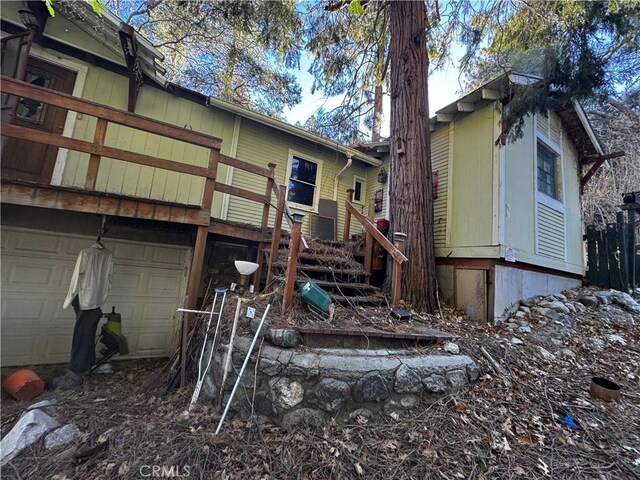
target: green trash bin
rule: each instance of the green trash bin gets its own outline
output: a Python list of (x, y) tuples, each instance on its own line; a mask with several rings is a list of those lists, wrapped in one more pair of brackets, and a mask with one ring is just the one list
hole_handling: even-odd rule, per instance
[(330, 307), (332, 303), (330, 296), (322, 289), (311, 280), (310, 279), (299, 285), (299, 293), (303, 300), (323, 312), (330, 312)]

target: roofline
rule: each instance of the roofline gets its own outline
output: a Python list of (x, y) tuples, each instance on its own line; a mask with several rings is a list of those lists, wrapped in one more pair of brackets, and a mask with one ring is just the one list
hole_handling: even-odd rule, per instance
[(331, 140), (303, 129), (289, 124), (285, 122), (234, 104), (230, 102), (213, 97), (209, 97), (209, 101), (210, 105), (271, 127), (298, 137), (300, 137), (340, 152), (355, 159), (376, 167), (382, 166), (382, 161), (361, 152), (355, 149)]
[(604, 151), (588, 119), (584, 110), (581, 105), (578, 101), (574, 101), (573, 105), (578, 117), (591, 141), (593, 145), (600, 155), (604, 155)]

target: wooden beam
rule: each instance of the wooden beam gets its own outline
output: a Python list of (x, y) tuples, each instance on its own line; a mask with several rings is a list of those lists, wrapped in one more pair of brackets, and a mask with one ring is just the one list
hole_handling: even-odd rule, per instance
[(61, 136), (12, 124), (2, 123), (2, 135), (10, 137), (59, 147), (99, 156), (113, 158), (137, 164), (203, 177), (210, 177), (213, 173), (207, 168), (154, 157), (112, 147), (97, 145), (93, 143)]
[(456, 107), (459, 112), (471, 112), (475, 111), (475, 107), (474, 103), (468, 102), (457, 102)]
[(582, 191), (587, 183), (590, 179), (602, 165), (606, 160), (620, 157), (625, 155), (626, 152), (620, 151), (596, 157), (593, 165), (582, 178), (580, 182), (580, 187)]
[(208, 210), (203, 210), (198, 207), (163, 204), (152, 200), (128, 198), (123, 196), (96, 192), (84, 192), (71, 189), (65, 190), (58, 187), (40, 186), (29, 184), (17, 184), (3, 181), (1, 190), (3, 203), (95, 214), (154, 220), (197, 225), (209, 225), (210, 214)]
[(267, 290), (273, 280), (273, 265), (277, 260), (279, 249), (283, 216), (284, 212), (286, 189), (281, 188), (278, 192), (277, 210), (274, 225), (268, 262), (267, 276), (265, 290)]
[(266, 239), (261, 231), (248, 226), (238, 225), (212, 218), (210, 220), (209, 232), (211, 233), (248, 240), (256, 242), (261, 242)]
[(436, 118), (437, 122), (444, 123), (452, 123), (454, 120), (454, 115), (452, 114), (436, 114)]
[(216, 187), (217, 191), (235, 196), (249, 200), (259, 203), (265, 204), (271, 202), (265, 195), (261, 195), (254, 192), (237, 187), (221, 183), (217, 183)]
[(205, 181), (205, 186), (203, 194), (202, 205), (203, 209), (211, 210), (216, 183), (217, 171), (220, 152), (216, 149), (210, 149), (208, 168), (210, 175)]
[[(85, 188), (91, 190), (95, 189), (95, 186), (101, 158), (99, 155), (91, 154), (90, 157), (85, 182)], [(94, 136), (94, 144), (103, 145), (105, 140), (108, 123), (105, 119), (99, 118), (97, 121)]]
[(216, 137), (178, 127), (174, 125), (151, 119), (142, 116), (92, 102), (46, 88), (37, 86), (1, 75), (1, 88), (2, 92), (38, 100), (44, 103), (96, 117), (103, 118), (109, 121), (140, 130), (207, 148), (220, 148), (222, 140)]
[(377, 229), (375, 225), (371, 222), (359, 212), (355, 208), (350, 202), (345, 202), (345, 207), (364, 227), (367, 232), (371, 234), (376, 241), (399, 263), (404, 263), (409, 259), (401, 252)]
[(304, 215), (300, 215), (301, 218), (293, 222), (293, 226), (291, 234), (289, 253), (285, 281), (283, 300), (283, 310), (286, 311), (291, 307), (293, 300), (294, 288), (296, 277), (297, 265), (301, 241), (301, 231)]
[[(394, 260), (393, 262), (392, 279), (392, 284), (391, 288), (392, 294), (392, 303), (395, 308), (400, 308), (401, 293), (402, 263)], [(404, 253), (404, 244), (406, 239), (406, 235), (402, 233), (396, 232), (394, 235), (394, 244), (398, 251), (402, 254)]]
[[(367, 230), (365, 242), (364, 257), (364, 268), (367, 273), (371, 273), (371, 269), (373, 248), (373, 237)], [(370, 222), (373, 223), (375, 218), (375, 200), (373, 199), (369, 199), (368, 208), (368, 217)], [(371, 277), (367, 277), (367, 281), (369, 281)]]
[[(350, 233), (351, 213), (347, 207), (345, 213), (344, 226), (343, 237), (343, 241), (346, 242), (349, 240)], [(350, 204), (353, 202), (354, 189), (347, 189), (347, 203)]]
[(220, 157), (220, 163), (248, 172), (261, 176), (269, 178), (271, 174), (271, 169), (262, 167), (225, 155), (221, 154)]
[(481, 91), (481, 98), (484, 100), (499, 100), (501, 97), (500, 92), (496, 90), (483, 88)]

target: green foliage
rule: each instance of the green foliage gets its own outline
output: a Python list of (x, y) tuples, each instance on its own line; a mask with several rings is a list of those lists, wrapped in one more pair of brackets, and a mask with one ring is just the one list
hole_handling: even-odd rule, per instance
[[(462, 38), (468, 46), (468, 66), (472, 71), (472, 84), (477, 86), (497, 74), (512, 70), (527, 73), (535, 73), (541, 75), (541, 83), (516, 90), (511, 103), (506, 127), (515, 138), (519, 137), (524, 117), (537, 112), (544, 112), (555, 105), (565, 105), (574, 101), (584, 101), (591, 98), (603, 98), (640, 86), (640, 2), (625, 0), (587, 2), (568, 0), (553, 0), (542, 2), (508, 2), (499, 0), (484, 3), (483, 8), (469, 13), (467, 25), (463, 27)], [(551, 99), (545, 93), (546, 89), (554, 93)]]
[(294, 0), (273, 1), (263, 0), (249, 1), (165, 0), (142, 0), (128, 1), (108, 0), (109, 6), (150, 40), (164, 54), (168, 80), (281, 119), (285, 108), (298, 104), (301, 98), (301, 89), (290, 70), (298, 68), (303, 29), (302, 22)]
[[(101, 15), (103, 11), (107, 11), (107, 8), (101, 0), (84, 0), (90, 4), (96, 14)], [(48, 12), (51, 17), (55, 17), (55, 10), (53, 9), (52, 2), (54, 0), (45, 0), (45, 4), (47, 8)]]

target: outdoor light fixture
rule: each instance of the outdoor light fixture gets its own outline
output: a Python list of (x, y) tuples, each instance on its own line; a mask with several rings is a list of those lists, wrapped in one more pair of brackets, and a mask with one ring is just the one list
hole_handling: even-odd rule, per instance
[(243, 292), (246, 288), (249, 276), (255, 272), (258, 268), (260, 266), (256, 263), (238, 260), (234, 262), (235, 267), (240, 274), (240, 278), (238, 282), (238, 286)]
[(41, 25), (39, 20), (35, 14), (31, 9), (27, 8), (23, 8), (18, 11), (21, 20), (26, 27), (30, 30), (36, 32), (40, 32)]
[(295, 212), (292, 215), (292, 221), (295, 223), (302, 223), (305, 215), (306, 214)]

